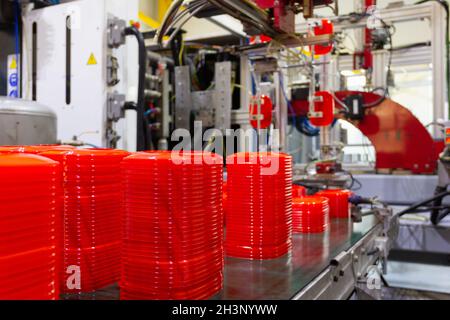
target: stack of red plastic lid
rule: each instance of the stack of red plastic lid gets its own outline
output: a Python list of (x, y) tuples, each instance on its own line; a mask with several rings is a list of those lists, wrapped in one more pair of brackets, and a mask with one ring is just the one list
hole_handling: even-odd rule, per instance
[(89, 293), (118, 282), (120, 277), (121, 213), (121, 182), (120, 165), (127, 152), (118, 150), (77, 149), (70, 151), (50, 151), (40, 154), (44, 156), (60, 162), (63, 168), (63, 222), (64, 236), (61, 281), (62, 286), (61, 290), (65, 294)]
[(304, 187), (299, 185), (295, 185), (295, 183), (292, 188), (292, 194), (293, 198), (302, 197), (308, 196), (307, 195), (307, 189)]
[(123, 161), (122, 167), (124, 186), (125, 204), (122, 257), (121, 298), (125, 300), (146, 299), (183, 299), (193, 300), (210, 298), (221, 290), (223, 283), (223, 213), (222, 202), (223, 160), (220, 156), (209, 153), (186, 152), (181, 154), (164, 152), (132, 154)]
[(40, 153), (54, 150), (63, 151), (67, 151), (75, 149), (75, 147), (66, 145), (58, 145), (54, 144), (56, 145), (42, 145), (20, 146), (4, 146), (0, 147), (0, 153), (17, 153), (36, 154), (40, 154)]
[(320, 192), (315, 195), (328, 198), (329, 199), (330, 209), (330, 218), (343, 218), (348, 219), (351, 215), (350, 208), (349, 199), (351, 192), (347, 190), (334, 189), (325, 190)]
[(39, 300), (58, 299), (59, 294), (58, 271), (58, 247), (60, 235), (58, 216), (60, 207), (58, 201), (61, 190), (59, 164), (49, 159), (33, 155), (13, 154), (2, 154), (0, 158), (0, 300)]
[(228, 256), (258, 260), (278, 258), (287, 254), (292, 246), (292, 159), (289, 155), (274, 153), (238, 153), (227, 158), (227, 171), (228, 177), (227, 181), (228, 197), (227, 204), (226, 252)]
[(327, 198), (314, 196), (308, 196), (306, 197), (298, 197), (293, 199), (293, 231), (297, 233), (322, 233), (328, 230), (329, 226), (329, 202)]
[(228, 198), (227, 189), (227, 182), (224, 182), (223, 185), (223, 201), (224, 219), (224, 225), (226, 225), (226, 218), (227, 202)]

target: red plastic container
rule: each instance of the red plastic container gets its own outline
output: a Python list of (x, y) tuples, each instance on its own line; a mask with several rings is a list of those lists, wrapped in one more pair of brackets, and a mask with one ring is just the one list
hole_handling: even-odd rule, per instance
[(89, 293), (118, 282), (120, 277), (121, 215), (121, 183), (120, 166), (121, 162), (129, 153), (118, 150), (75, 149), (70, 151), (61, 151), (55, 150), (41, 153), (41, 155), (60, 162), (63, 168), (63, 228), (64, 232), (63, 245), (61, 280), (61, 291), (65, 294)]
[(297, 233), (322, 233), (328, 230), (329, 226), (329, 202), (327, 198), (314, 196), (316, 197), (298, 197), (293, 199), (293, 231)]
[(292, 246), (291, 238), (292, 226), (292, 159), (289, 155), (273, 153), (238, 153), (227, 158), (227, 167), (228, 177), (227, 182), (228, 196), (227, 207), (226, 247), (226, 252), (228, 256), (258, 260), (278, 258), (287, 254)]
[(294, 184), (292, 187), (292, 197), (295, 198), (299, 197), (303, 197), (307, 196), (307, 189), (305, 187), (297, 185)]
[(222, 206), (223, 196), (222, 186), (223, 182), (223, 159), (215, 154), (194, 152), (179, 154), (167, 152), (137, 153), (128, 157), (122, 163), (124, 203), (121, 292), (121, 299), (127, 300), (142, 299), (186, 299), (193, 300), (210, 298), (221, 290), (223, 279), (223, 210)]
[(39, 300), (58, 299), (59, 295), (58, 269), (59, 265), (59, 248), (61, 233), (59, 217), (61, 185), (60, 180), (60, 165), (56, 162), (39, 156), (19, 154), (2, 154), (0, 160), (0, 300)]
[(350, 208), (349, 199), (351, 192), (347, 190), (339, 190), (341, 189), (331, 190), (331, 189), (320, 192), (315, 195), (325, 197), (329, 199), (330, 209), (330, 218), (336, 218), (349, 219), (351, 216)]

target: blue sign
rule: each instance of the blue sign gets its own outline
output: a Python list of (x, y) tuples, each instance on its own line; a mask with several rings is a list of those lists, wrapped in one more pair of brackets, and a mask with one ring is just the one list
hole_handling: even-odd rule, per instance
[(12, 87), (17, 87), (18, 83), (18, 74), (16, 73), (12, 73), (9, 78), (9, 82)]
[(18, 92), (18, 91), (19, 90), (15, 89), (13, 90), (9, 93), (9, 97), (13, 97), (17, 98), (19, 97)]

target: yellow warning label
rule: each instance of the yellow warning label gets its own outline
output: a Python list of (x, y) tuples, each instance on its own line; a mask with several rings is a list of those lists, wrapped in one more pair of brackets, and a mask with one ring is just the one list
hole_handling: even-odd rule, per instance
[(91, 54), (87, 63), (87, 65), (96, 65), (98, 64), (96, 59), (94, 53), (91, 53)]
[(12, 59), (9, 69), (17, 69), (17, 62), (15, 58), (12, 58)]

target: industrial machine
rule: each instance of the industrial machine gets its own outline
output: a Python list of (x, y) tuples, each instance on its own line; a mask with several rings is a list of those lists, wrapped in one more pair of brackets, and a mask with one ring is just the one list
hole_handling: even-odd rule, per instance
[(17, 99), (0, 97), (0, 146), (51, 144), (57, 143), (57, 121), (56, 114), (49, 108), (43, 105), (33, 102)]
[[(449, 213), (445, 201), (448, 184), (448, 149), (445, 153), (440, 126), (426, 127), (408, 108), (394, 101), (388, 93), (393, 80), (392, 65), (406, 63), (392, 45), (392, 28), (397, 23), (429, 18), (436, 26), (431, 43), (419, 48), (427, 54), (410, 57), (433, 65), (433, 124), (448, 117), (445, 83), (447, 58), (443, 47), (446, 42), (445, 8), (434, 2), (376, 11), (374, 0), (360, 1), (360, 11), (339, 16), (337, 2), (329, 0), (174, 0), (158, 29), (143, 33), (135, 21), (139, 1), (98, 0), (78, 0), (41, 8), (25, 3), (22, 8), (22, 65), (30, 67), (22, 69), (22, 96), (49, 106), (58, 118), (58, 141), (135, 150), (172, 150), (178, 142), (172, 135), (179, 129), (193, 136), (192, 147), (209, 151), (216, 137), (203, 135), (211, 129), (222, 139), (232, 129), (252, 132), (250, 138), (232, 136), (239, 143), (223, 151), (224, 155), (240, 151), (279, 151), (292, 154), (297, 161), (294, 172), (296, 183), (308, 187), (310, 193), (331, 187), (353, 189), (351, 222), (334, 221), (331, 232), (315, 237), (295, 235), (293, 255), (283, 260), (260, 262), (226, 259), (226, 280), (221, 299), (347, 299), (356, 291), (360, 297), (379, 297), (383, 275), (387, 270), (387, 260), (397, 238), (400, 216), (433, 202), (433, 222), (438, 223)], [(190, 40), (182, 30), (192, 17), (209, 19), (224, 14), (234, 17), (242, 24), (246, 37), (229, 35), (233, 45), (224, 45), (211, 39)], [(375, 149), (376, 160), (373, 166), (358, 167), (345, 162), (346, 136), (341, 122), (349, 123), (360, 130)], [(364, 87), (357, 90), (350, 88), (343, 73), (349, 69), (364, 77)], [(342, 52), (346, 37), (345, 30), (354, 30), (358, 35), (353, 53)], [(419, 183), (426, 186), (414, 192), (398, 191), (399, 180), (402, 184)], [(318, 9), (326, 7), (333, 9), (334, 16), (319, 16)], [(409, 206), (428, 197), (432, 199), (406, 209), (394, 209), (391, 205)], [(439, 188), (433, 196), (437, 181), (436, 171), (440, 174)], [(118, 292), (113, 289), (105, 293), (110, 297)], [(300, 12), (306, 20), (295, 20)]]

